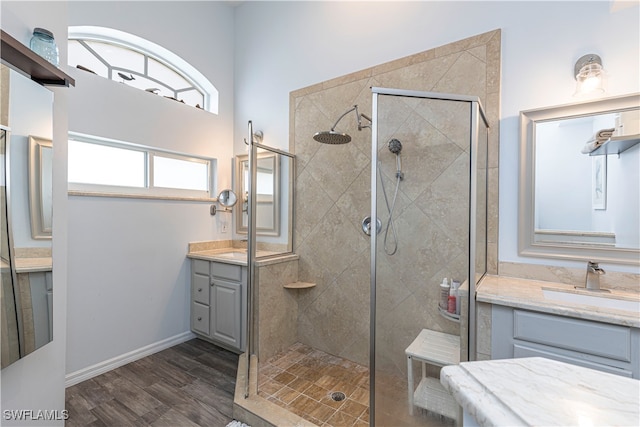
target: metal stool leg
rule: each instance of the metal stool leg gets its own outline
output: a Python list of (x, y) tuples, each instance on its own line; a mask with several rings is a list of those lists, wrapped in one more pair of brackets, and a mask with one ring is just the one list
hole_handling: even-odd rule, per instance
[(408, 399), (409, 411), (409, 415), (413, 416), (413, 390), (414, 385), (413, 374), (413, 369), (412, 358), (411, 356), (407, 356), (408, 390)]

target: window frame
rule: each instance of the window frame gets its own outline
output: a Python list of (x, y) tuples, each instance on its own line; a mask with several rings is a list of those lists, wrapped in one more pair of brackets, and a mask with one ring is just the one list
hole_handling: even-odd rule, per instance
[[(144, 153), (144, 187), (136, 187), (72, 182), (68, 181), (68, 194), (76, 196), (92, 196), (115, 197), (142, 198), (201, 201), (210, 202), (216, 200), (214, 196), (216, 189), (217, 158), (215, 158), (184, 153), (101, 137), (69, 131), (67, 140), (140, 152)], [(207, 191), (175, 188), (155, 187), (154, 182), (154, 158), (155, 156), (171, 158), (207, 165)]]
[[(194, 89), (202, 93), (204, 99), (202, 109), (218, 115), (219, 94), (214, 85), (201, 73), (194, 67), (174, 53), (163, 47), (143, 38), (121, 31), (110, 28), (94, 26), (69, 26), (68, 31), (68, 40), (83, 41), (92, 41), (109, 44), (135, 52), (144, 56), (145, 68), (144, 78), (151, 80), (167, 88), (171, 88), (169, 85), (150, 76), (146, 75), (148, 58), (155, 60), (178, 74), (190, 84), (192, 88), (179, 88), (174, 91), (176, 94)], [(123, 68), (106, 63), (102, 57), (93, 52), (94, 56), (107, 67), (109, 75), (106, 79), (116, 81), (111, 78), (112, 73)], [(132, 74), (142, 75), (140, 73), (132, 72)], [(88, 49), (91, 53), (93, 49)]]

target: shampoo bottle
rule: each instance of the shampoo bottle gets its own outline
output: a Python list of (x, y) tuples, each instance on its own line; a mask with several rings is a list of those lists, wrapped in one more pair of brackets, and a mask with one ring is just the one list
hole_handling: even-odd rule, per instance
[(461, 284), (459, 283), (461, 282), (452, 280), (452, 287), (455, 288), (456, 307), (455, 314), (460, 314), (460, 292), (459, 288)]
[[(451, 314), (455, 314), (456, 312), (456, 294), (457, 290), (452, 286), (451, 285), (448, 299), (447, 312)], [(452, 283), (453, 285), (453, 280)]]
[(448, 298), (450, 291), (450, 286), (448, 283), (447, 277), (446, 279), (445, 277), (440, 285), (440, 296), (439, 305), (440, 309), (447, 311), (448, 309)]
[(455, 314), (455, 310), (456, 300), (455, 296), (451, 295), (448, 298), (448, 307), (447, 312), (451, 314)]

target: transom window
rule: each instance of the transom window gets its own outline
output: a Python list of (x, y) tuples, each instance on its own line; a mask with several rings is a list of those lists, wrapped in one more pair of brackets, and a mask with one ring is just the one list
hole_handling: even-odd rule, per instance
[(131, 34), (108, 28), (89, 26), (69, 27), (68, 46), (68, 66), (84, 69), (106, 78), (165, 97), (181, 101), (189, 105), (218, 114), (218, 91), (204, 76), (180, 57), (156, 44)]
[(213, 192), (213, 177), (215, 173), (216, 160), (197, 156), (160, 150), (154, 148), (77, 133), (69, 131), (68, 152), (68, 178), (70, 192), (111, 195), (122, 195), (179, 198), (194, 198), (211, 199)]

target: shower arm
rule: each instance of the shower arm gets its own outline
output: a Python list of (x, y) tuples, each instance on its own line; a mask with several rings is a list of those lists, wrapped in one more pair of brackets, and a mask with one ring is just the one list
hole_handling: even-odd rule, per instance
[(371, 123), (373, 123), (372, 122), (371, 118), (370, 118), (364, 114), (359, 114), (357, 105), (354, 105), (354, 106), (345, 112), (338, 118), (333, 126), (332, 125), (331, 131), (335, 131), (335, 128), (342, 119), (348, 114), (353, 111), (355, 111), (357, 118), (358, 129), (359, 131), (365, 128), (371, 128), (371, 124), (368, 125), (362, 125), (362, 123), (361, 118), (365, 118), (367, 120)]

